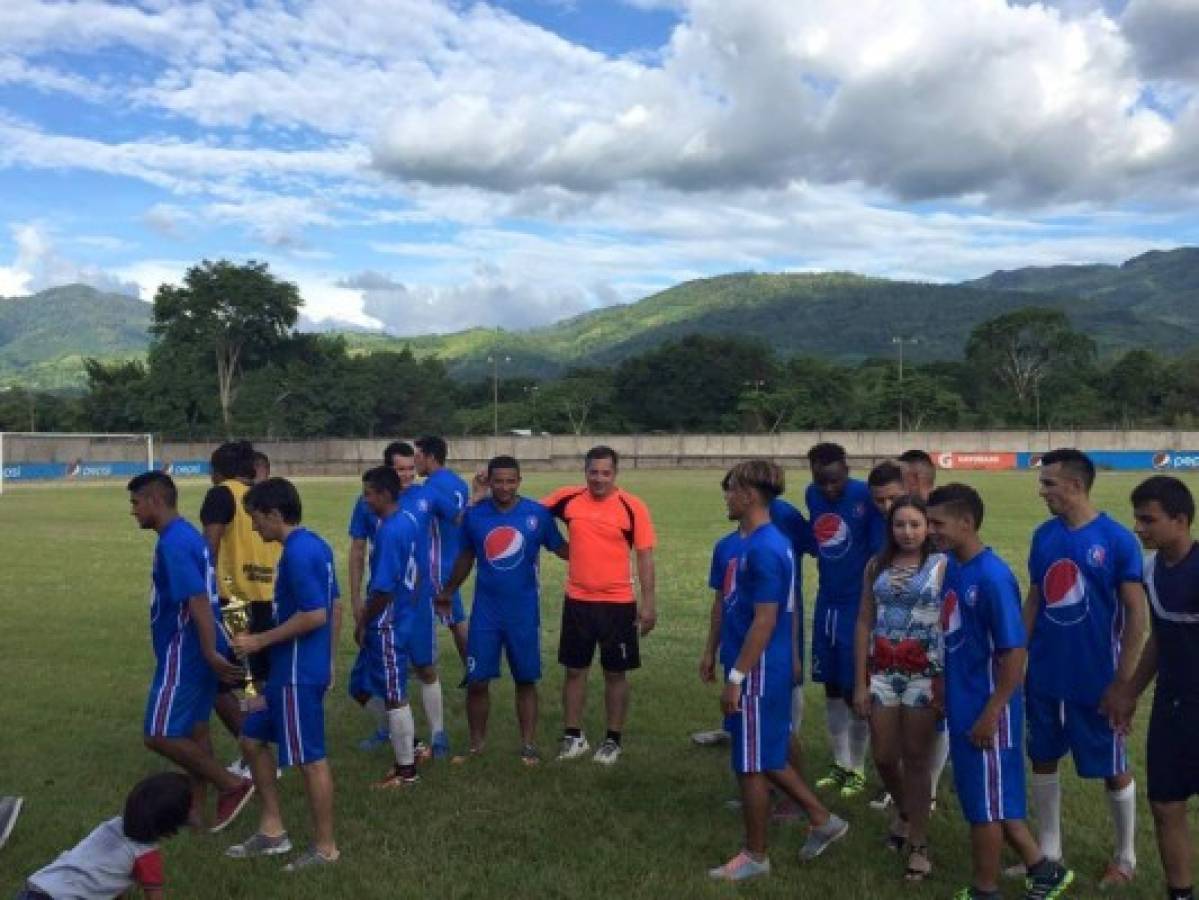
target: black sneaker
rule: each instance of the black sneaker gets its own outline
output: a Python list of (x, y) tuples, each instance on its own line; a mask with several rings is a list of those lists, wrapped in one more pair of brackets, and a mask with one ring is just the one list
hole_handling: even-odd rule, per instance
[(1074, 873), (1060, 862), (1046, 861), (1025, 879), (1025, 900), (1053, 900), (1063, 895), (1074, 879)]

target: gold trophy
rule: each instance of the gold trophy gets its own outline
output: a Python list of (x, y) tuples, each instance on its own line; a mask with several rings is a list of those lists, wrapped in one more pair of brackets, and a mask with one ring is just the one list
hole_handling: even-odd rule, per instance
[[(221, 610), (222, 621), (229, 637), (234, 637), (249, 632), (249, 602), (233, 597)], [(245, 670), (245, 678), (241, 687), (246, 698), (258, 697), (258, 691), (254, 683), (249, 667), (247, 659), (239, 655), (238, 658)]]

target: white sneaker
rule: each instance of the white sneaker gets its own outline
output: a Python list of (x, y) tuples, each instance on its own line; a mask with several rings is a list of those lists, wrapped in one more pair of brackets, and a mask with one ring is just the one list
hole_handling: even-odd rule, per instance
[(716, 746), (728, 743), (731, 738), (730, 733), (721, 729), (705, 731), (698, 731), (691, 734), (690, 738), (693, 744), (700, 746)]
[(596, 751), (592, 759), (596, 763), (609, 766), (614, 765), (618, 760), (622, 751), (622, 746), (615, 741), (610, 739), (605, 739)]
[(590, 746), (585, 736), (581, 735), (577, 737), (567, 735), (563, 735), (560, 741), (557, 759), (559, 761), (575, 759), (581, 757), (590, 750)]

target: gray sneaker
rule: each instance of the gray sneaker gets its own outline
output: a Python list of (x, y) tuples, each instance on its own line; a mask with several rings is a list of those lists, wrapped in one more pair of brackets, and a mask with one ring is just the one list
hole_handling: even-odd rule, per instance
[(340, 857), (330, 858), (326, 857), (319, 853), (315, 847), (310, 847), (283, 868), (283, 872), (292, 873), (305, 869), (335, 865)]
[(563, 735), (560, 741), (557, 760), (561, 761), (574, 759), (582, 756), (591, 748), (585, 736), (574, 737), (567, 735)]
[(522, 746), (520, 753), (520, 758), (523, 764), (530, 767), (540, 765), (541, 757), (537, 747), (533, 744), (526, 744)]
[(4, 845), (12, 832), (20, 813), (23, 803), (23, 798), (10, 796), (0, 797), (0, 848)]
[(243, 859), (284, 854), (292, 850), (292, 845), (286, 833), (273, 837), (259, 833), (255, 833), (244, 842), (230, 846), (225, 850), (225, 855), (230, 858)]
[(846, 835), (849, 829), (849, 824), (835, 814), (831, 814), (829, 820), (820, 828), (812, 827), (806, 840), (798, 855), (801, 861), (808, 861), (814, 859), (820, 855), (833, 843)]
[(610, 766), (615, 764), (618, 760), (622, 751), (621, 745), (612, 739), (605, 739), (597, 749), (593, 757), (593, 762), (603, 765)]

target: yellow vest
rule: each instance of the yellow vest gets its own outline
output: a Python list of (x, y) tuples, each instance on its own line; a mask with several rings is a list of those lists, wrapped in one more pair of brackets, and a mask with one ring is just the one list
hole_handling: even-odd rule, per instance
[(275, 575), (282, 548), (280, 543), (267, 543), (253, 530), (251, 518), (244, 508), (242, 501), (249, 487), (235, 478), (221, 483), (232, 492), (235, 506), (233, 519), (225, 528), (219, 547), (217, 572), (220, 597), (227, 599), (237, 599), (252, 602), (273, 602)]

